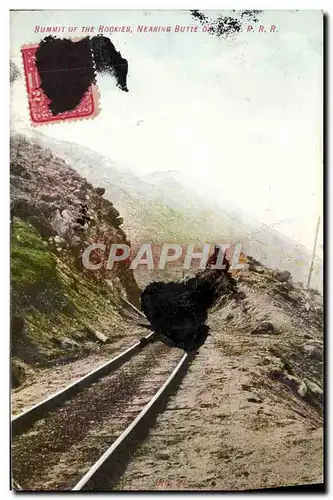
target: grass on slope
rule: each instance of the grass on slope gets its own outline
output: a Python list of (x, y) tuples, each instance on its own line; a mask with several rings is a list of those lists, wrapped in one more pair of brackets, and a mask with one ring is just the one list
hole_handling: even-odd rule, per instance
[(29, 224), (20, 219), (15, 219), (13, 224), (11, 242), (11, 283), (13, 290), (19, 293), (39, 287), (44, 283), (52, 283), (56, 278), (56, 262), (54, 257), (50, 252), (37, 231)]
[(11, 239), (11, 337), (13, 381), (14, 386), (22, 382), (22, 364), (43, 365), (66, 359), (73, 359), (92, 349), (97, 348), (97, 343), (89, 341), (90, 337), (86, 327), (89, 325), (116, 340), (124, 333), (121, 318), (117, 312), (120, 292), (116, 285), (111, 288), (102, 280), (98, 281), (89, 279), (72, 265), (68, 259), (54, 255), (49, 245), (32, 225), (22, 219), (14, 218)]

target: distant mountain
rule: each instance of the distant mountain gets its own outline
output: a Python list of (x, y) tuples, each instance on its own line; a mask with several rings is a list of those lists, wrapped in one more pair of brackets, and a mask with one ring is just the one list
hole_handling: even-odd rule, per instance
[[(178, 242), (183, 243), (198, 242), (242, 243), (245, 254), (251, 255), (269, 267), (289, 270), (293, 275), (295, 281), (306, 282), (310, 263), (310, 255), (306, 248), (279, 232), (261, 224), (235, 206), (226, 201), (218, 188), (214, 189), (196, 181), (176, 170), (158, 171), (141, 177), (128, 168), (117, 164), (108, 157), (76, 144), (52, 139), (37, 131), (28, 131), (30, 139), (49, 149), (63, 159), (89, 181), (106, 189), (105, 197), (111, 200), (124, 217), (123, 227), (134, 245), (144, 242), (167, 243)], [(322, 289), (322, 260), (317, 256), (311, 285)]]
[(73, 167), (90, 182), (97, 184), (106, 189), (105, 197), (111, 200), (121, 213), (124, 219), (124, 228), (133, 242), (152, 241), (157, 243), (170, 242), (214, 242), (217, 238), (222, 241), (229, 237), (232, 229), (233, 221), (221, 212), (217, 228), (212, 208), (205, 204), (203, 198), (188, 190), (180, 181), (166, 173), (161, 173), (169, 178), (169, 189), (165, 189), (165, 184), (162, 178), (154, 184), (154, 177), (140, 177), (129, 169), (118, 165), (109, 158), (81, 146), (64, 141), (57, 141), (35, 131), (29, 133), (29, 138), (45, 148), (48, 148)]

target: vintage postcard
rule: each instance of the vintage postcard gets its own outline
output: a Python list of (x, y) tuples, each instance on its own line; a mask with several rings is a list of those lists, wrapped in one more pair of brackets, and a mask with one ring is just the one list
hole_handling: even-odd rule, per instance
[(10, 63), (11, 132), (10, 145), (11, 310), (11, 474), (12, 489), (27, 491), (243, 491), (283, 489), (323, 491), (323, 406), (324, 402), (323, 357), (323, 13), (318, 10), (123, 10), (12, 10), (11, 14)]

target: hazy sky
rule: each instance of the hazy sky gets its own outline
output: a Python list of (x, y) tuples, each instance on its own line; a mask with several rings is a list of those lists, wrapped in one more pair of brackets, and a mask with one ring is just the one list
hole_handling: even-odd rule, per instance
[[(98, 84), (101, 95), (101, 113), (93, 120), (49, 125), (37, 128), (44, 134), (62, 140), (73, 141), (100, 152), (143, 175), (155, 171), (176, 169), (218, 189), (222, 200), (230, 200), (252, 216), (311, 248), (317, 218), (321, 211), (322, 153), (322, 16), (320, 11), (267, 11), (261, 14), (259, 24), (265, 25), (266, 33), (244, 32), (231, 40), (217, 39), (206, 33), (136, 33), (136, 25), (196, 25), (188, 12), (156, 11), (152, 12), (136, 11), (36, 11), (11, 13), (11, 56), (21, 68), (20, 46), (26, 43), (39, 42), (42, 35), (34, 33), (34, 26), (88, 26), (132, 25), (133, 33), (112, 34), (111, 40), (129, 62), (128, 93), (122, 92), (111, 77), (98, 77)], [(12, 94), (12, 128), (26, 128), (30, 126), (24, 83), (22, 78), (14, 84)], [(269, 33), (270, 25), (276, 25), (279, 32)], [(208, 15), (215, 17), (216, 13), (212, 10)]]

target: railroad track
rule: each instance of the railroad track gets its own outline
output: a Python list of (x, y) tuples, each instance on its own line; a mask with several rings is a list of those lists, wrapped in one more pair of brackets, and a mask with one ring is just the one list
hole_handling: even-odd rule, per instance
[(170, 349), (164, 345), (153, 342), (154, 332), (145, 337), (145, 342), (139, 341), (122, 353), (84, 377), (12, 419), (12, 467), (14, 480), (24, 490), (110, 490), (118, 480), (125, 465), (130, 458), (131, 450), (142, 440), (158, 413), (162, 410), (169, 396), (178, 386), (195, 354), (186, 354), (177, 349)]

